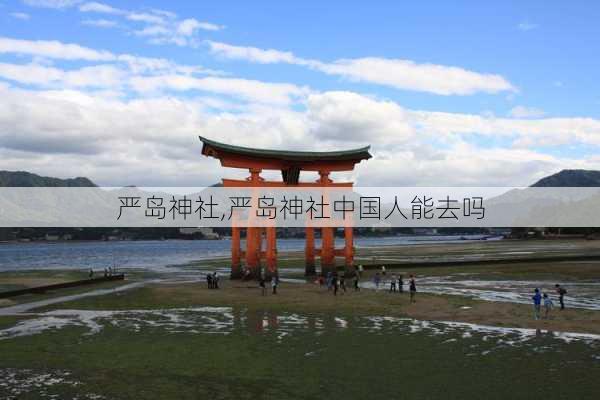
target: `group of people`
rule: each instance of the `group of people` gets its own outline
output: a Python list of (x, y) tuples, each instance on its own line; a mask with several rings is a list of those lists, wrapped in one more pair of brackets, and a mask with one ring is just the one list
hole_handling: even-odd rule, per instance
[[(326, 286), (328, 291), (331, 291), (336, 297), (339, 292), (346, 293), (347, 289), (346, 282), (346, 278), (345, 274), (339, 275), (334, 271), (330, 271), (324, 276), (319, 276), (315, 283), (317, 283), (321, 286)], [(389, 292), (404, 292), (404, 281), (402, 275), (397, 276), (393, 273), (389, 282)], [(353, 277), (353, 288), (355, 292), (360, 291), (360, 280), (363, 270), (362, 265), (359, 265), (356, 272)], [(415, 303), (416, 283), (414, 276), (410, 275), (409, 285), (410, 301)], [(373, 281), (376, 288), (378, 291), (382, 283), (382, 275), (385, 275), (385, 266), (382, 266), (382, 270), (374, 275)]]
[[(261, 289), (261, 293), (264, 297), (265, 296), (267, 291), (266, 286), (266, 282), (267, 282), (265, 277), (262, 273), (259, 278), (259, 286)], [(272, 294), (275, 295), (277, 294), (277, 290), (279, 283), (279, 279), (278, 275), (274, 275), (276, 276), (272, 276), (271, 281)]]
[[(389, 280), (389, 292), (397, 292), (401, 293), (404, 292), (404, 284), (405, 286), (403, 275), (392, 274)], [(415, 297), (417, 289), (416, 288), (416, 281), (414, 275), (411, 274), (409, 278), (408, 288), (411, 302), (416, 302)], [(381, 272), (382, 273), (378, 272), (374, 275), (373, 280), (376, 290), (379, 290), (382, 284), (383, 280), (382, 276), (386, 275), (386, 271), (385, 266), (381, 266)]]
[[(539, 320), (541, 316), (541, 308), (543, 302), (544, 310), (544, 314), (543, 318), (548, 319), (550, 311), (555, 306), (552, 300), (546, 292), (542, 293), (539, 288), (534, 288), (534, 294), (532, 297), (534, 308), (534, 319)], [(561, 311), (565, 309), (564, 297), (567, 292), (560, 284), (555, 284), (555, 290), (558, 296)]]
[[(102, 276), (107, 277), (111, 276), (114, 274), (116, 275), (117, 272), (116, 267), (107, 267), (109, 268), (104, 268), (104, 275)], [(93, 269), (90, 269), (88, 273), (88, 277), (91, 279), (93, 279), (95, 273)]]
[[(329, 271), (325, 277), (320, 276), (317, 281), (321, 286), (326, 285), (328, 291), (332, 291), (335, 296), (337, 296), (338, 291), (342, 290), (345, 294), (347, 290), (346, 283), (346, 279), (345, 274), (338, 276), (337, 272)], [(360, 290), (358, 283), (359, 276), (355, 273), (354, 282), (354, 290), (356, 291)]]
[(207, 273), (206, 277), (208, 288), (209, 289), (219, 289), (219, 283), (220, 277), (219, 275), (216, 271), (212, 273)]

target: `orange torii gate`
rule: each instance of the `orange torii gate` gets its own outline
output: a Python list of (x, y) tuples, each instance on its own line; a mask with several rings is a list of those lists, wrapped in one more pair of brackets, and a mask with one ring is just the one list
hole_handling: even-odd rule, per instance
[[(260, 187), (304, 187), (308, 188), (335, 187), (349, 188), (353, 186), (353, 182), (333, 182), (329, 176), (332, 171), (351, 171), (357, 163), (371, 158), (370, 146), (351, 150), (320, 152), (273, 150), (237, 146), (220, 143), (200, 136), (203, 145), (202, 155), (218, 158), (223, 167), (247, 169), (251, 175), (244, 180), (222, 179), (223, 186), (245, 188)], [(240, 244), (241, 228), (233, 223), (231, 243), (231, 279), (241, 278), (241, 260), (245, 257), (245, 264), (254, 278), (259, 275), (261, 259), (266, 261), (267, 273), (277, 274), (276, 226), (260, 227), (247, 226), (246, 231), (246, 250), (242, 250)], [(315, 275), (315, 256), (320, 256), (322, 275), (335, 269), (335, 256), (344, 256), (346, 268), (353, 269), (353, 227), (344, 227), (345, 245), (343, 249), (335, 249), (335, 233), (333, 227), (306, 226), (305, 258), (305, 275)], [(264, 170), (277, 170), (282, 172), (282, 181), (267, 181), (259, 175)], [(318, 171), (319, 179), (315, 182), (299, 182), (300, 171)], [(315, 227), (321, 230), (321, 249), (315, 249)], [(266, 237), (266, 251), (262, 251), (263, 233)]]

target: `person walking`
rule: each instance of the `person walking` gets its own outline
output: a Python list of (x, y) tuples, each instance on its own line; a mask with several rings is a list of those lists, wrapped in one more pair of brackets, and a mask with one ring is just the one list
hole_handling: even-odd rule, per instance
[(549, 315), (549, 313), (554, 304), (546, 292), (545, 294), (544, 292), (543, 297), (544, 307), (545, 311), (544, 318), (547, 319), (548, 319)]
[(216, 271), (213, 274), (213, 279), (212, 277), (213, 283), (213, 288), (215, 289), (219, 289), (219, 281), (220, 277)]
[(381, 277), (379, 273), (380, 272), (377, 272), (374, 277), (374, 283), (376, 287), (376, 290), (379, 290), (380, 280), (381, 282)]
[(266, 296), (266, 284), (264, 276), (263, 277), (262, 273), (259, 279), (259, 287), (261, 288), (261, 292), (262, 296)]
[(359, 264), (358, 268), (358, 272), (361, 276), (364, 270), (363, 265), (361, 264)]
[(277, 294), (277, 290), (278, 284), (279, 279), (277, 275), (273, 276), (271, 281), (272, 289), (272, 294)]
[(332, 284), (334, 296), (337, 296), (337, 293), (339, 288), (339, 284), (337, 276), (333, 276)]
[(403, 291), (403, 287), (404, 283), (403, 280), (403, 276), (401, 275), (399, 275), (398, 280), (398, 290), (401, 294)]
[(89, 279), (92, 279), (94, 275), (94, 273), (93, 269), (90, 269), (89, 272), (88, 277), (89, 275)]
[(534, 316), (535, 320), (539, 320), (540, 318), (541, 299), (542, 299), (539, 288), (535, 288), (533, 297), (532, 298), (534, 306)]
[(208, 289), (213, 289), (212, 274), (208, 273), (207, 275), (206, 273), (206, 277), (207, 285)]
[(396, 292), (396, 287), (397, 279), (395, 274), (392, 274), (392, 276), (390, 282), (390, 287), (389, 291), (392, 292)]
[(360, 291), (359, 282), (359, 275), (357, 274), (355, 274), (354, 279), (354, 291)]
[(381, 267), (381, 271), (382, 275), (384, 275), (385, 277), (386, 273), (386, 268), (383, 264)]
[(346, 293), (345, 275), (346, 274), (342, 274), (340, 280), (340, 289), (344, 290), (343, 291), (343, 293)]
[(564, 295), (568, 292), (559, 284), (557, 284), (555, 285), (556, 291), (559, 296), (560, 309), (563, 310), (565, 309), (564, 300)]
[(412, 303), (416, 302), (415, 298), (416, 292), (416, 284), (415, 279), (413, 275), (410, 275), (409, 286), (410, 298), (410, 302)]

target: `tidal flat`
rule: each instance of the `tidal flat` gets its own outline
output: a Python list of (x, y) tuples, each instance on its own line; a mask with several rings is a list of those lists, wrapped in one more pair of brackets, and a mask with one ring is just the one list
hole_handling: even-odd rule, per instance
[[(554, 398), (596, 398), (600, 388), (597, 377), (600, 372), (600, 295), (596, 289), (600, 274), (600, 262), (579, 257), (597, 252), (595, 241), (524, 242), (501, 243), (467, 243), (366, 248), (357, 251), (368, 262), (384, 262), (383, 258), (427, 257), (435, 260), (445, 254), (491, 254), (514, 252), (564, 253), (578, 255), (571, 260), (541, 262), (522, 258), (509, 262), (431, 266), (385, 264), (388, 270), (378, 291), (372, 282), (376, 269), (368, 269), (361, 278), (361, 290), (355, 293), (349, 281), (347, 292), (336, 295), (310, 280), (304, 281), (296, 252), (283, 253), (282, 282), (277, 295), (263, 295), (255, 282), (221, 280), (221, 289), (207, 289), (203, 272), (224, 269), (222, 257), (194, 262), (161, 273), (132, 269), (125, 283), (4, 301), (0, 314), (0, 398), (156, 399), (237, 398), (303, 399), (341, 396), (352, 399), (375, 398), (529, 398), (533, 395)], [(567, 310), (552, 309), (548, 319), (534, 320), (528, 293), (538, 286), (550, 293), (556, 281), (568, 288)], [(13, 285), (26, 284), (25, 280), (72, 278), (73, 270), (37, 271), (3, 272)], [(410, 304), (407, 293), (390, 293), (386, 282), (393, 274), (416, 275), (418, 292), (415, 303)]]

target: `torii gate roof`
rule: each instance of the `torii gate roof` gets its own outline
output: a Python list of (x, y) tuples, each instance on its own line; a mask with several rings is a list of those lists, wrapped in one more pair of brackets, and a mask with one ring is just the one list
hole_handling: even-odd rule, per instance
[(322, 169), (328, 169), (334, 171), (352, 170), (355, 164), (372, 157), (369, 152), (370, 146), (346, 150), (315, 152), (317, 151), (298, 151), (252, 148), (222, 143), (200, 136), (203, 146), (201, 154), (219, 159), (224, 167), (247, 168), (253, 167), (278, 170), (297, 169), (313, 171), (318, 171)]

